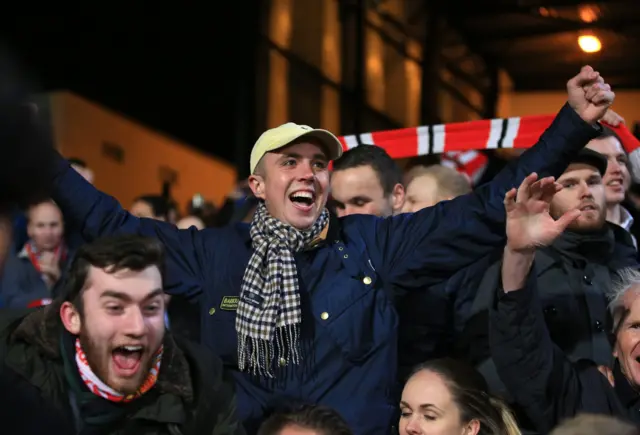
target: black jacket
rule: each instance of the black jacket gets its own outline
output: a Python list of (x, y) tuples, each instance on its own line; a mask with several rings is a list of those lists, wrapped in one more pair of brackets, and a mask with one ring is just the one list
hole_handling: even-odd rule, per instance
[(524, 289), (505, 294), (499, 287), (495, 289), (490, 316), (490, 345), (491, 355), (499, 376), (515, 401), (524, 411), (540, 433), (547, 433), (563, 420), (582, 413), (605, 414), (628, 420), (640, 425), (639, 396), (631, 388), (617, 367), (614, 372), (615, 388), (611, 386), (593, 361), (583, 360), (572, 362), (566, 355), (551, 339), (538, 294), (536, 274), (535, 270), (530, 274)]

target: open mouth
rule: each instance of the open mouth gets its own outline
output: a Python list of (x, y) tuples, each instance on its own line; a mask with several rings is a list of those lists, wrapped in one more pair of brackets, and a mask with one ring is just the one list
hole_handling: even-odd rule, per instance
[(144, 349), (143, 346), (121, 346), (114, 349), (112, 353), (112, 358), (115, 366), (120, 375), (125, 376), (130, 376), (135, 374), (140, 366)]
[(623, 183), (622, 184), (622, 179), (616, 179), (609, 181), (607, 184), (607, 186), (614, 187), (622, 187)]
[(291, 194), (289, 198), (296, 207), (302, 209), (306, 210), (311, 208), (314, 203), (316, 198), (314, 193), (309, 191), (298, 191)]
[(587, 205), (580, 208), (580, 211), (595, 211), (598, 209), (595, 206), (591, 205)]

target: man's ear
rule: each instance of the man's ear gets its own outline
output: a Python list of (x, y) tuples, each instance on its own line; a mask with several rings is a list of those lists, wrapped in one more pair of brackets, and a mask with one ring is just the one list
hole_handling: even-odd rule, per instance
[(394, 186), (392, 193), (392, 207), (394, 214), (400, 213), (404, 205), (406, 197), (405, 187), (399, 183)]
[(61, 305), (60, 312), (61, 320), (66, 330), (73, 335), (79, 335), (81, 328), (81, 317), (79, 313), (73, 304), (67, 301)]
[(263, 176), (254, 174), (249, 177), (248, 181), (249, 185), (255, 197), (264, 200), (265, 198), (265, 181)]

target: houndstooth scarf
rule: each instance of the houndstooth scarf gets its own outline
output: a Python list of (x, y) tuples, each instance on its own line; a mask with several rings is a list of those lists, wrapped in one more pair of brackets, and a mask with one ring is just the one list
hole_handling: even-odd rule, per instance
[(273, 376), (272, 370), (274, 359), (288, 363), (298, 364), (300, 359), (299, 344), (300, 326), (302, 319), (297, 269), (293, 254), (301, 251), (320, 235), (329, 220), (329, 214), (326, 208), (308, 231), (300, 231), (276, 219), (269, 214), (262, 201), (257, 208), (252, 223), (250, 233), (254, 250), (244, 274), (236, 319), (236, 328), (238, 336), (238, 363), (241, 371), (248, 367), (254, 374)]

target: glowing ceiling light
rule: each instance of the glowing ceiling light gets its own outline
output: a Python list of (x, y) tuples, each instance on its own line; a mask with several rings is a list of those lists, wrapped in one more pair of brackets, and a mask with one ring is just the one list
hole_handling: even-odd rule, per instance
[(596, 36), (590, 35), (581, 35), (578, 39), (578, 43), (581, 49), (586, 53), (592, 53), (599, 52), (602, 47), (600, 40)]

